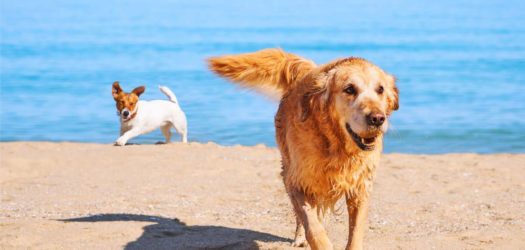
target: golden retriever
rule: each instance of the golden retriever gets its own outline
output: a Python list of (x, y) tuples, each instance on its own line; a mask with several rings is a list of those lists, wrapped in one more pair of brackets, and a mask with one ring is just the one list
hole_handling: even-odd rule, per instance
[(349, 236), (347, 249), (362, 249), (362, 244), (367, 216), (369, 193), (372, 187), (375, 169), (378, 164), (382, 148), (383, 135), (388, 127), (387, 119), (392, 112), (398, 109), (398, 90), (395, 84), (395, 78), (378, 67), (364, 59), (352, 57), (333, 61), (327, 64), (318, 66), (311, 61), (278, 49), (267, 49), (251, 53), (210, 58), (209, 66), (212, 71), (245, 87), (265, 92), (271, 92), (280, 97), (280, 104), (275, 118), (276, 138), (282, 157), (282, 175), (285, 187), (293, 204), (297, 225), (294, 246), (305, 246), (309, 244), (312, 249), (332, 249), (333, 247), (321, 222), (322, 215), (328, 210), (333, 210), (334, 205), (341, 197), (345, 196), (349, 217)]

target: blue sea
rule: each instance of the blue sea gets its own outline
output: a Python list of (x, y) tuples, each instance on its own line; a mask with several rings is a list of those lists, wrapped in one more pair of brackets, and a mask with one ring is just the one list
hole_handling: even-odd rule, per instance
[[(5, 0), (0, 3), (1, 52), (0, 141), (67, 141), (111, 143), (118, 137), (119, 123), (111, 93), (111, 83), (117, 79), (127, 91), (144, 84), (147, 89), (142, 99), (164, 99), (156, 85), (167, 85), (175, 92), (188, 118), (190, 141), (206, 142), (211, 141), (226, 145), (247, 145), (264, 144), (275, 147), (273, 119), (277, 103), (253, 93), (242, 90), (208, 72), (204, 59), (214, 55), (248, 52), (270, 47), (279, 47), (321, 63), (348, 56), (364, 57), (397, 76), (400, 93), (400, 110), (391, 117), (391, 129), (385, 141), (385, 152), (426, 153), (467, 152), (489, 153), (504, 152), (525, 152), (525, 0), (497, 1), (301, 1), (297, 0), (243, 1), (182, 1), (152, 0), (148, 1), (40, 0)], [(134, 139), (136, 143), (153, 143), (163, 139), (159, 131)]]

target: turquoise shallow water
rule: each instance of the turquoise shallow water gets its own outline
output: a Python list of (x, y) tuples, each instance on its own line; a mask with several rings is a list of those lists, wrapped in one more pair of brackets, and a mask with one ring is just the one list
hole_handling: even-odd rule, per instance
[[(0, 11), (1, 45), (0, 141), (32, 140), (73, 141), (111, 143), (118, 135), (119, 125), (110, 91), (111, 82), (118, 79), (126, 90), (141, 84), (148, 86), (143, 99), (164, 98), (156, 86), (164, 83), (175, 92), (189, 119), (189, 139), (195, 141), (250, 145), (261, 143), (274, 146), (273, 117), (277, 104), (255, 94), (240, 90), (207, 71), (204, 58), (214, 55), (247, 52), (269, 47), (279, 47), (323, 63), (339, 57), (356, 56), (367, 58), (397, 76), (401, 95), (401, 109), (391, 117), (392, 128), (386, 139), (385, 151), (419, 153), (464, 152), (525, 152), (525, 10), (525, 1), (373, 1), (333, 1), (328, 5), (323, 1), (172, 1), (162, 0), (144, 1), (31, 1), (2, 1)], [(162, 138), (159, 131), (133, 140), (139, 143), (152, 143)]]

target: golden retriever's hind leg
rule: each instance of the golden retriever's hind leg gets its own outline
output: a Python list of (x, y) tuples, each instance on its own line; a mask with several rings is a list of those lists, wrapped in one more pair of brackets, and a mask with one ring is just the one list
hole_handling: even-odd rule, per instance
[(295, 234), (294, 241), (292, 244), (293, 247), (306, 247), (307, 245), (306, 237), (305, 234), (305, 230), (302, 222), (298, 216), (297, 214), (296, 216), (296, 230)]
[(310, 246), (312, 250), (328, 250), (333, 249), (333, 246), (329, 239), (325, 230), (323, 226), (319, 220), (317, 212), (317, 207), (307, 202), (304, 193), (296, 191), (290, 194), (292, 199), (292, 203), (294, 203), (294, 207), (296, 214), (302, 222), (303, 224), (307, 241)]
[(294, 193), (293, 191), (288, 189), (288, 186), (284, 185), (287, 189), (287, 194), (288, 192), (292, 205), (293, 205), (294, 213), (296, 220), (296, 229), (295, 233), (294, 242), (292, 243), (292, 247), (306, 247), (308, 244), (306, 239), (305, 230), (303, 223), (299, 214), (300, 214), (300, 206), (297, 201), (298, 200), (294, 198)]
[(349, 197), (347, 194), (346, 198), (346, 202), (349, 215), (349, 231), (348, 242), (346, 248), (348, 250), (359, 250), (363, 249), (363, 240), (366, 226), (368, 207), (368, 199), (366, 195), (362, 195), (363, 197), (355, 198), (357, 197)]

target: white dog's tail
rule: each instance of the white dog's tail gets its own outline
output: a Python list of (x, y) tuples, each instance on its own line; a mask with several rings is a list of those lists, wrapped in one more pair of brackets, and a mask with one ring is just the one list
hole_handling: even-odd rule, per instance
[(166, 95), (168, 97), (169, 101), (173, 102), (177, 104), (178, 103), (177, 99), (175, 95), (169, 88), (165, 86), (159, 85), (159, 87), (160, 91)]

